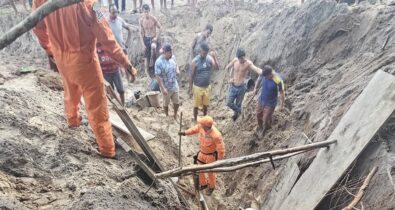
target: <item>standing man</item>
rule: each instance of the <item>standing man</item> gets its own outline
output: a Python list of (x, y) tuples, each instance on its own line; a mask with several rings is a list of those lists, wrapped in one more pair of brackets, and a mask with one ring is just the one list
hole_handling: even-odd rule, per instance
[[(216, 160), (220, 160), (224, 159), (225, 153), (225, 148), (222, 136), (216, 127), (213, 126), (213, 118), (209, 116), (206, 116), (198, 120), (198, 125), (197, 125), (183, 132), (180, 132), (179, 135), (186, 136), (194, 135), (199, 134), (200, 151), (198, 152), (197, 157), (195, 155), (195, 164), (207, 164), (215, 162)], [(216, 180), (216, 172), (208, 172), (208, 184), (206, 178), (206, 173), (199, 173), (199, 183), (200, 191), (208, 187), (207, 195), (211, 195), (215, 188)]]
[(207, 44), (208, 39), (211, 35), (213, 31), (213, 27), (211, 24), (207, 24), (203, 31), (197, 34), (194, 39), (191, 46), (190, 53), (191, 60), (197, 56), (200, 52), (200, 44), (204, 42), (206, 42)]
[[(96, 51), (96, 41), (101, 43), (104, 51), (108, 53), (114, 60), (125, 68), (129, 72), (136, 71), (131, 64), (117, 43), (106, 20), (101, 12), (95, 9), (94, 4), (95, 0), (84, 0), (86, 1), (56, 10), (47, 16), (33, 29), (38, 38), (41, 45), (46, 51), (48, 55), (53, 56), (61, 75), (64, 87), (64, 101), (67, 120), (69, 128), (76, 127), (80, 127), (82, 119), (79, 112), (79, 106), (82, 95), (86, 104), (86, 108), (90, 125), (96, 137), (100, 152), (102, 156), (110, 158), (115, 158), (115, 148), (109, 116), (106, 94), (104, 86), (104, 81)], [(46, 0), (34, 0), (33, 5), (34, 10), (46, 2)]]
[(153, 67), (159, 53), (158, 51), (159, 45), (158, 47), (159, 42), (158, 42), (160, 34), (161, 26), (160, 24), (155, 17), (150, 14), (150, 9), (149, 5), (145, 4), (144, 4), (142, 8), (143, 10), (143, 14), (141, 18), (139, 20), (140, 36), (140, 40), (142, 44), (145, 48), (145, 72), (148, 77), (149, 75), (148, 71), (150, 67)]
[[(97, 52), (99, 59), (104, 78), (111, 86), (114, 90), (114, 86), (115, 86), (117, 91), (119, 94), (121, 101), (122, 105), (125, 105), (125, 99), (124, 88), (121, 75), (121, 69), (118, 63), (117, 63), (110, 57), (106, 54), (102, 48), (102, 45), (99, 43), (97, 43)], [(133, 77), (137, 75), (137, 72), (132, 72), (135, 73)]]
[(174, 108), (174, 119), (178, 118), (177, 117), (177, 113), (179, 106), (179, 86), (177, 80), (177, 76), (179, 73), (176, 62), (172, 58), (172, 48), (170, 44), (165, 44), (162, 49), (163, 49), (163, 54), (159, 57), (155, 63), (155, 71), (156, 79), (160, 87), (160, 89), (163, 95), (163, 99), (164, 103), (163, 105), (166, 116), (168, 116), (169, 105), (171, 100), (173, 104)]
[(262, 73), (258, 79), (257, 83), (255, 87), (255, 92), (258, 92), (260, 85), (261, 87), (261, 96), (259, 97), (259, 101), (257, 111), (257, 118), (258, 124), (257, 133), (260, 138), (265, 134), (266, 130), (270, 129), (272, 124), (272, 116), (278, 101), (278, 93), (280, 93), (280, 111), (284, 110), (285, 100), (285, 93), (284, 88), (283, 81), (278, 79), (279, 77), (275, 75), (273, 68), (267, 65), (263, 67)]
[(217, 70), (219, 70), (217, 59), (214, 55), (214, 57), (208, 55), (209, 47), (207, 43), (200, 43), (200, 54), (196, 56), (193, 60), (191, 64), (191, 74), (189, 82), (189, 93), (192, 95), (193, 94), (194, 105), (193, 112), (195, 123), (197, 120), (198, 110), (202, 105), (204, 115), (207, 115), (208, 108), (210, 95), (210, 83), (212, 72), (213, 66)]
[(262, 70), (254, 65), (251, 60), (246, 59), (245, 49), (241, 48), (237, 48), (236, 57), (226, 66), (225, 70), (232, 69), (230, 78), (231, 77), (229, 90), (228, 95), (227, 106), (233, 110), (234, 114), (232, 118), (235, 121), (241, 113), (241, 108), (245, 93), (247, 89), (245, 82), (248, 72), (252, 70), (256, 72), (256, 73), (261, 76)]
[[(119, 45), (123, 50), (126, 55), (127, 53), (127, 49), (130, 44), (131, 40), (131, 33), (132, 31), (129, 25), (130, 24), (127, 24), (125, 20), (120, 17), (119, 16), (119, 11), (115, 4), (111, 4), (109, 7), (110, 16), (109, 16), (108, 20), (111, 30), (113, 33), (117, 42)], [(125, 43), (123, 36), (122, 29), (126, 29), (128, 32), (127, 39)]]

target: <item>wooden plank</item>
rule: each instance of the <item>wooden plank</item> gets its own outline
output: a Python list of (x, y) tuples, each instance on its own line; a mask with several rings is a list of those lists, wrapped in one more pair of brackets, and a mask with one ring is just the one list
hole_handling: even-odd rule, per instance
[(131, 148), (127, 143), (120, 138), (119, 137), (116, 139), (116, 143), (122, 147), (127, 153), (131, 155), (140, 167), (140, 168), (144, 170), (144, 171), (148, 176), (150, 178), (150, 182), (154, 182), (155, 180), (154, 172), (145, 164)]
[(335, 139), (338, 140), (337, 144), (330, 145), (330, 149), (322, 149), (318, 152), (317, 156), (311, 165), (301, 177), (292, 190), (279, 209), (308, 210), (312, 210), (317, 206), (327, 193), (335, 184), (342, 175), (368, 144), (372, 138), (393, 112), (395, 108), (395, 77), (382, 71), (378, 71), (365, 89), (356, 100), (334, 130), (329, 138), (331, 140)]
[[(129, 131), (125, 125), (122, 121), (120, 117), (115, 113), (113, 112), (115, 111), (110, 111), (110, 120), (111, 124), (119, 129), (123, 132), (129, 135), (132, 135)], [(148, 141), (154, 139), (155, 137), (154, 135), (148, 132), (143, 129), (136, 126), (139, 131), (145, 140)]]
[[(160, 162), (155, 155), (149, 146), (145, 141), (143, 137), (129, 116), (125, 109), (121, 104), (119, 98), (117, 98), (115, 92), (107, 82), (105, 82), (105, 86), (107, 94), (108, 99), (113, 105), (115, 110), (133, 137), (150, 161), (152, 166), (151, 168), (160, 172), (165, 170), (164, 169)], [(188, 209), (190, 209), (189, 205), (185, 198), (180, 191), (176, 186), (175, 182), (169, 179), (175, 189), (182, 204)]]

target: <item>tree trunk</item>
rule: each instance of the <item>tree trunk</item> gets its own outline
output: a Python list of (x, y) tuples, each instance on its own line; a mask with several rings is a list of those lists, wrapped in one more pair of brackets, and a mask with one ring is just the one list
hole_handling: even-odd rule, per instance
[(262, 152), (240, 157), (221, 160), (208, 164), (200, 165), (192, 165), (174, 169), (160, 173), (154, 175), (159, 178), (173, 177), (192, 172), (205, 171), (209, 169), (213, 169), (223, 167), (233, 166), (237, 166), (244, 163), (250, 163), (251, 161), (255, 161), (263, 159), (267, 159), (274, 156), (284, 155), (286, 154), (293, 153), (301, 151), (307, 151), (323, 147), (327, 147), (331, 144), (335, 144), (337, 140), (327, 140), (329, 141), (324, 141), (306, 145), (281, 150), (277, 150), (266, 152)]

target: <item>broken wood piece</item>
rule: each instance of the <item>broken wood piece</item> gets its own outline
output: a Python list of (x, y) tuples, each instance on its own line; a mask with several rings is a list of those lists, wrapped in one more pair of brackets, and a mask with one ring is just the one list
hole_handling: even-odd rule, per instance
[(276, 150), (265, 152), (255, 153), (250, 155), (239, 157), (221, 160), (209, 164), (199, 165), (192, 165), (174, 169), (156, 174), (155, 176), (158, 178), (162, 178), (178, 176), (182, 174), (193, 172), (202, 171), (222, 167), (233, 166), (258, 160), (265, 158), (269, 158), (271, 156), (277, 156), (302, 151), (307, 151), (319, 148), (326, 147), (332, 144), (336, 143), (336, 140), (329, 140), (306, 145), (304, 145), (292, 148), (284, 149), (280, 150)]
[(350, 210), (354, 208), (361, 200), (364, 195), (367, 188), (372, 178), (377, 171), (378, 169), (377, 165), (376, 167), (373, 168), (365, 179), (361, 187), (355, 197), (349, 205), (342, 209), (343, 210)]
[(32, 29), (42, 20), (48, 15), (53, 12), (61, 8), (66, 7), (73, 4), (79, 3), (83, 0), (52, 0), (48, 1), (42, 5), (23, 20), (9, 30), (0, 37), (0, 50), (4, 48), (13, 42), (19, 37)]

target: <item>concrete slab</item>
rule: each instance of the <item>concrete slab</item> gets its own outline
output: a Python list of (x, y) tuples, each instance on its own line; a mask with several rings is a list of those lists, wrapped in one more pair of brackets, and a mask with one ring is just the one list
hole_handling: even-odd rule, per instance
[(285, 210), (291, 209), (296, 210), (313, 210), (320, 202), (328, 192), (367, 145), (379, 129), (390, 116), (393, 112), (395, 108), (395, 77), (382, 71), (378, 71), (365, 89), (356, 100), (334, 130), (328, 140), (336, 139), (339, 142), (330, 146), (330, 149), (323, 148), (318, 153), (316, 158), (309, 167), (296, 184), (289, 195), (278, 209)]

